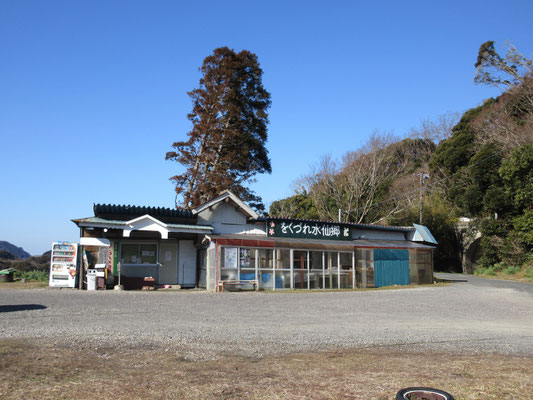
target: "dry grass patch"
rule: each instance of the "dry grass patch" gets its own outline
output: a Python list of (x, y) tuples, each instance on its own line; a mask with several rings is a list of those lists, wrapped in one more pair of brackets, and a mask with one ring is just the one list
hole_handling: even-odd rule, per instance
[(48, 282), (36, 281), (31, 281), (23, 282), (20, 280), (16, 280), (18, 281), (10, 282), (0, 282), (0, 290), (5, 289), (38, 289), (47, 288), (49, 284)]
[(409, 386), (432, 386), (448, 391), (458, 399), (530, 399), (533, 392), (533, 358), (495, 355), (453, 355), (441, 353), (408, 353), (397, 350), (375, 349), (275, 355), (259, 359), (222, 355), (216, 360), (192, 361), (176, 350), (138, 348), (134, 349), (92, 348), (54, 348), (23, 341), (5, 341), (0, 341), (0, 398), (13, 399), (107, 399), (157, 399), (176, 398), (199, 399), (211, 398), (230, 399), (393, 399), (398, 389)]

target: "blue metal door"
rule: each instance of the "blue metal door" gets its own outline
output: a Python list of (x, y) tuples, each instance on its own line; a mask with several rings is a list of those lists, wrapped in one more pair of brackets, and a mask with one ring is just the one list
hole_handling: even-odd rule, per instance
[(375, 287), (378, 287), (394, 285), (409, 285), (409, 257), (408, 250), (388, 249), (374, 249), (374, 273)]

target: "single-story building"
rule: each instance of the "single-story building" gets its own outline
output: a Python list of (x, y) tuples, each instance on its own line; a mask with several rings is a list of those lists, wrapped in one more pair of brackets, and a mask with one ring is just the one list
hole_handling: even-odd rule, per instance
[(119, 262), (122, 281), (152, 276), (157, 285), (180, 285), (184, 287), (198, 287), (217, 292), (226, 283), (234, 283), (239, 287), (275, 290), (294, 289), (344, 289), (428, 283), (433, 283), (433, 250), (437, 243), (426, 227), (415, 224), (411, 227), (400, 227), (287, 218), (262, 217), (232, 193), (227, 191), (211, 201), (192, 210), (95, 204), (93, 217), (72, 220), (80, 229), (80, 243), (85, 255), (85, 264), (105, 264), (108, 271), (107, 283), (111, 285), (117, 281)]

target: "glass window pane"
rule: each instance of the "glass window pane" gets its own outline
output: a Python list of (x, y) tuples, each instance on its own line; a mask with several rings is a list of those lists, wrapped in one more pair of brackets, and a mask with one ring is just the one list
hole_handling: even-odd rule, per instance
[(243, 280), (254, 280), (256, 279), (255, 274), (255, 269), (247, 269), (241, 268), (240, 275), (240, 279)]
[(279, 269), (285, 269), (290, 270), (290, 250), (286, 249), (279, 249), (275, 251), (277, 255), (276, 262), (276, 268)]
[(315, 269), (322, 270), (322, 252), (312, 251), (310, 253), (310, 269)]
[(138, 245), (136, 244), (122, 244), (121, 247), (121, 263), (124, 264), (135, 264), (140, 263), (140, 259), (138, 256)]
[(249, 268), (254, 268), (255, 270), (256, 264), (256, 259), (257, 249), (248, 249), (250, 252), (250, 263)]
[(273, 284), (274, 280), (273, 275), (273, 270), (261, 270), (261, 268), (258, 272), (259, 277), (258, 275), (259, 287), (261, 289), (273, 289)]
[(338, 253), (336, 252), (327, 252), (326, 255), (326, 269), (336, 269), (338, 265)]
[(322, 275), (322, 271), (316, 270), (310, 270), (309, 275), (308, 273), (309, 287), (311, 289), (322, 289), (322, 282), (323, 284)]
[(222, 247), (221, 250), (222, 269), (228, 268), (235, 269), (237, 268), (237, 264), (238, 248), (234, 247)]
[(340, 253), (340, 260), (341, 270), (348, 270), (352, 269), (352, 253)]
[(307, 289), (308, 287), (308, 273), (307, 269), (295, 269), (293, 273), (294, 275), (293, 280), (294, 278), (294, 289)]
[(140, 247), (140, 251), (141, 263), (144, 264), (156, 264), (157, 260), (157, 244), (141, 244)]
[(221, 280), (238, 280), (238, 270), (236, 269), (222, 269), (221, 272)]
[(374, 274), (373, 253), (373, 249), (358, 248), (356, 251), (356, 279), (358, 287), (374, 287)]
[(326, 252), (325, 257), (325, 272), (324, 276), (325, 278), (325, 289), (338, 289), (338, 272), (337, 268), (338, 264), (338, 252)]
[(307, 251), (296, 251), (296, 249), (293, 253), (293, 268), (296, 269), (307, 269)]
[(353, 284), (352, 260), (352, 253), (340, 253), (340, 278), (339, 276), (340, 282), (340, 288), (352, 288)]
[(273, 267), (273, 250), (271, 249), (260, 249), (258, 250), (259, 254), (259, 268), (267, 268), (272, 269)]
[(276, 275), (276, 289), (290, 289), (290, 270), (288, 271), (284, 270), (280, 271), (281, 270), (276, 270), (275, 277)]
[(240, 267), (243, 268), (255, 268), (255, 250), (253, 249), (244, 248), (240, 248), (239, 253)]

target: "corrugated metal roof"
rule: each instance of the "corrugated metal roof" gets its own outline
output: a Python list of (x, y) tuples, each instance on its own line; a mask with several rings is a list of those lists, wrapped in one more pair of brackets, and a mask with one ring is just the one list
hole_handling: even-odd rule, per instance
[(365, 229), (372, 229), (394, 231), (406, 232), (415, 230), (415, 227), (397, 226), (391, 226), (372, 224), (367, 224), (347, 222), (329, 221), (325, 220), (305, 219), (288, 218), (276, 217), (261, 217), (251, 221), (254, 222), (266, 222), (267, 218), (269, 220), (281, 221), (281, 220), (301, 222), (313, 222), (333, 224), (358, 228)]
[(421, 241), (434, 244), (437, 245), (438, 243), (429, 230), (426, 226), (421, 225), (417, 224), (413, 224), (416, 229), (416, 232), (413, 239), (415, 241)]
[(94, 204), (93, 209), (96, 217), (100, 217), (106, 215), (124, 215), (132, 218), (136, 216), (149, 215), (156, 218), (160, 217), (173, 218), (194, 218), (192, 211), (188, 209), (176, 209), (160, 207), (150, 207), (126, 205), (104, 204)]
[(330, 250), (342, 250), (346, 251), (353, 247), (370, 248), (385, 248), (408, 249), (422, 248), (431, 249), (434, 247), (405, 240), (366, 240), (360, 239), (349, 241), (323, 240), (310, 239), (290, 238), (268, 237), (264, 235), (223, 234), (221, 235), (208, 235), (214, 239), (228, 239), (237, 240), (256, 241), (273, 242), (275, 247), (288, 247)]

